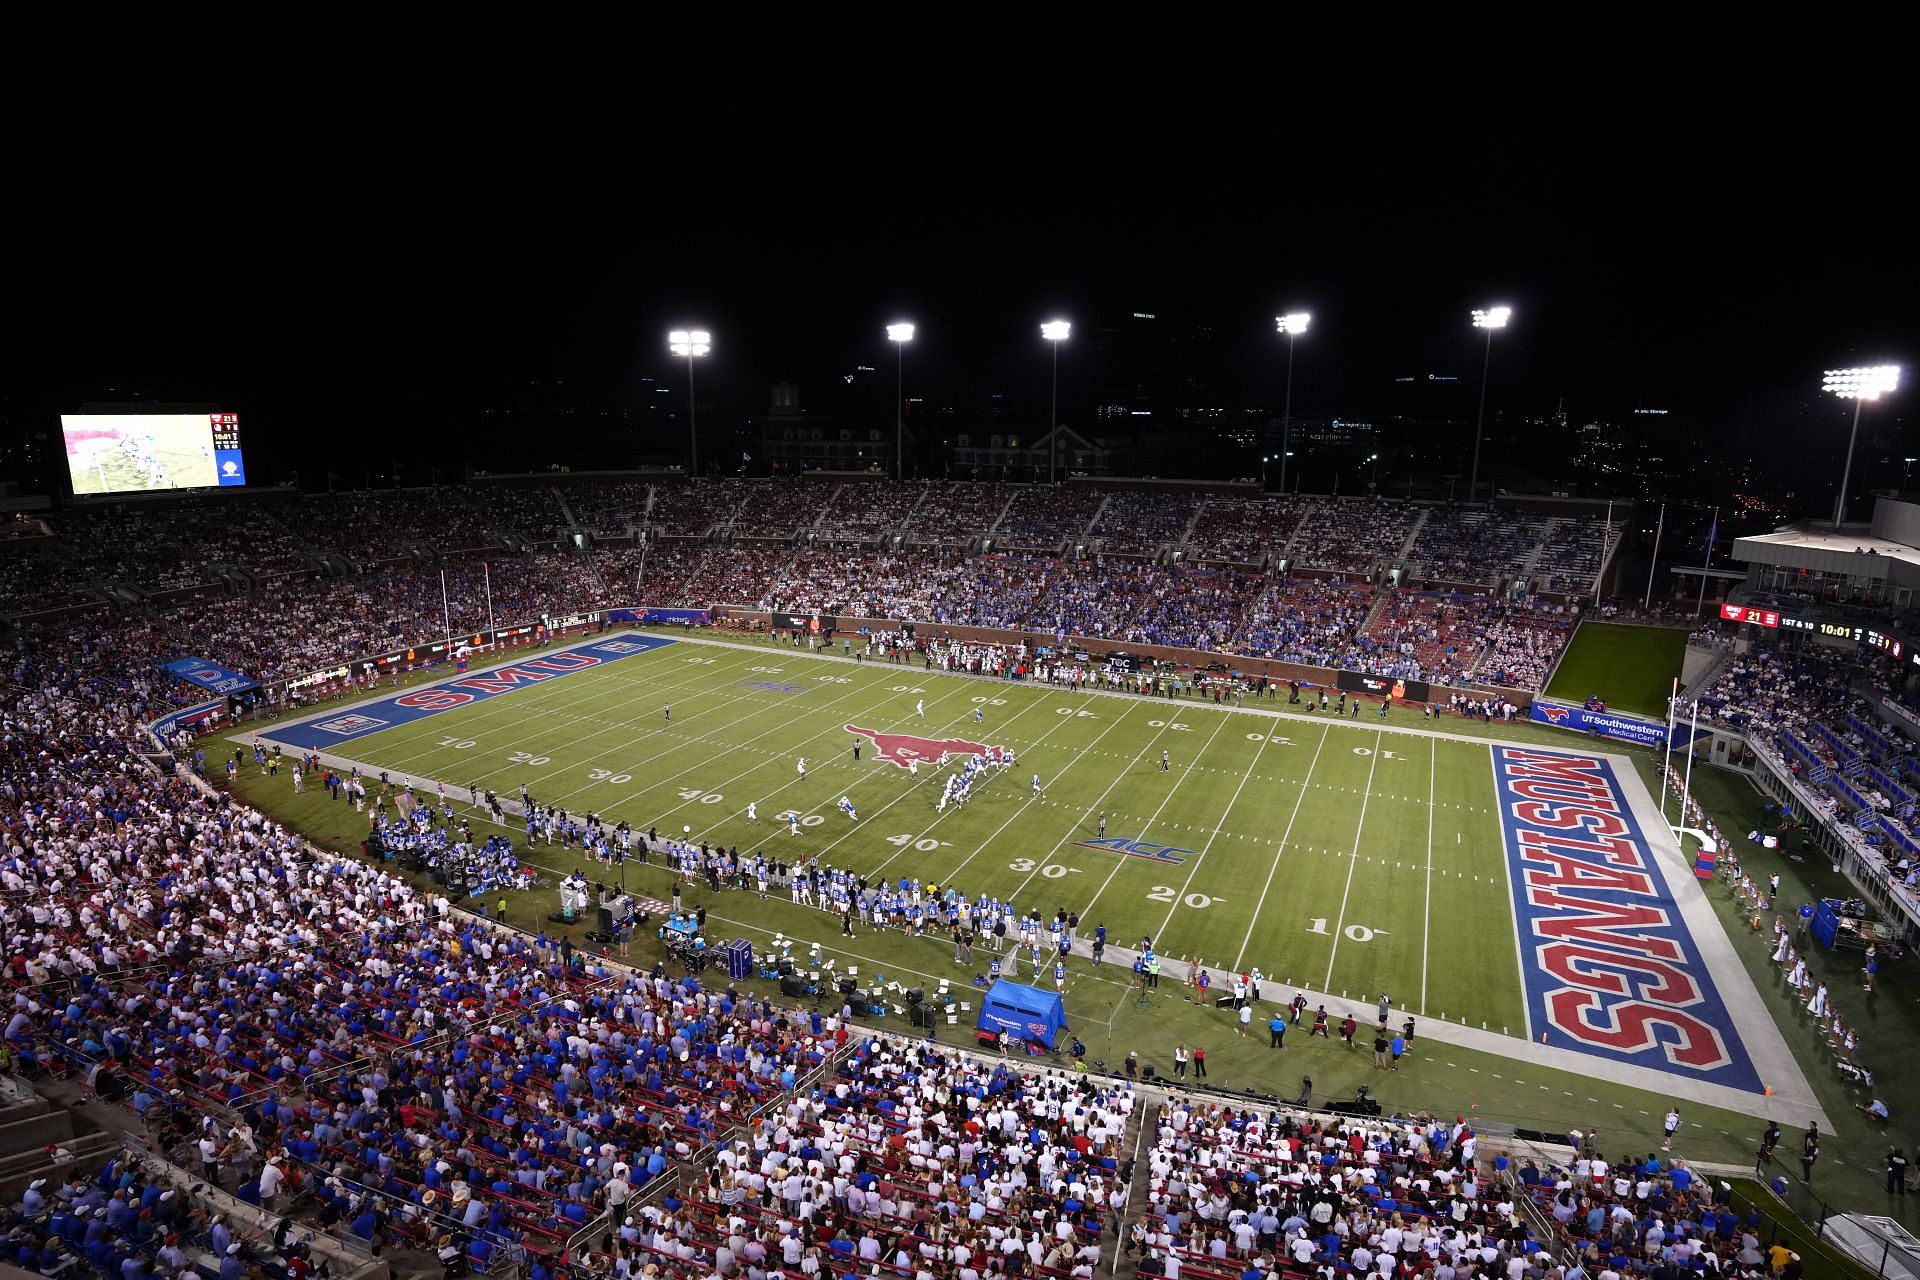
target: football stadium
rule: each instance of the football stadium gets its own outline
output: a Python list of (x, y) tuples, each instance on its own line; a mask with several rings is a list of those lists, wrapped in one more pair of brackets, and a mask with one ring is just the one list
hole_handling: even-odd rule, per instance
[[(804, 200), (776, 161), (738, 203), (694, 182), (696, 214), (641, 208), (615, 247), (580, 222), (550, 241), (477, 206), (410, 238), (402, 206), (274, 228), (179, 226), (175, 255), (234, 285), (190, 325), (135, 298), (109, 316), (51, 307), (0, 422), (0, 904), (9, 1009), (0, 1049), (0, 1274), (147, 1280), (651, 1280), (1734, 1280), (1920, 1278), (1920, 1015), (1910, 957), (1920, 923), (1920, 517), (1902, 413), (1912, 298), (1829, 299), (1811, 259), (1713, 284), (1719, 306), (1841, 316), (1823, 333), (1726, 336), (1685, 308), (1652, 324), (1620, 284), (1670, 247), (1615, 195), (1575, 208), (1530, 186), (1530, 223), (1465, 227), (1439, 182), (1409, 214), (1405, 190), (1300, 218), (1270, 263), (1233, 247), (1265, 236), (1270, 200), (1140, 198), (1124, 220), (1092, 200), (1081, 241), (1045, 212), (1025, 245), (994, 202), (963, 197), (851, 241), (852, 202)], [(78, 228), (49, 240), (71, 295), (123, 298), (134, 247)], [(1756, 197), (1729, 245), (1787, 213)]]

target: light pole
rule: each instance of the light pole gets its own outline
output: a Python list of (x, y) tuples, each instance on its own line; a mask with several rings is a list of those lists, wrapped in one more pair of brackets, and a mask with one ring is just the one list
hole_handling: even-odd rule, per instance
[(1901, 369), (1897, 364), (1871, 367), (1827, 371), (1824, 376), (1823, 390), (1854, 401), (1855, 407), (1845, 466), (1833, 522), (1835, 531), (1839, 531), (1844, 517), (1854, 448), (1863, 403), (1897, 389)]
[(915, 325), (908, 322), (898, 322), (887, 326), (887, 337), (896, 344), (897, 358), (896, 429), (896, 481), (904, 481), (903, 424), (903, 358), (904, 346), (914, 338)]
[(1049, 484), (1055, 483), (1055, 472), (1058, 453), (1057, 416), (1057, 382), (1058, 354), (1060, 343), (1068, 339), (1070, 332), (1070, 321), (1056, 320), (1042, 323), (1041, 330), (1043, 338), (1051, 342), (1053, 350), (1052, 365), (1052, 395), (1050, 417)]
[(1370, 486), (1370, 491), (1377, 491), (1377, 480), (1379, 453), (1370, 454), (1368, 461), (1371, 465)]
[(690, 459), (689, 476), (697, 476), (697, 412), (694, 388), (694, 359), (709, 354), (712, 334), (703, 330), (676, 330), (669, 333), (670, 352), (676, 356), (684, 357), (688, 360), (689, 380)]
[(1298, 335), (1306, 331), (1310, 322), (1310, 313), (1301, 312), (1276, 317), (1277, 331), (1288, 336), (1288, 356), (1286, 389), (1283, 410), (1283, 441), (1281, 455), (1280, 487), (1283, 495), (1287, 492), (1287, 467), (1286, 460), (1289, 455), (1291, 386), (1293, 367), (1294, 342)]
[(1912, 466), (1915, 461), (1920, 459), (1913, 457), (1906, 457), (1904, 460), (1903, 481), (1901, 489), (1903, 495), (1907, 490)]
[(1478, 410), (1472, 466), (1470, 474), (1469, 505), (1477, 499), (1477, 475), (1484, 421), (1484, 411), (1490, 360), (1491, 341), (1493, 332), (1506, 326), (1511, 316), (1511, 307), (1497, 306), (1489, 309), (1477, 309), (1472, 312), (1472, 324), (1487, 332), (1486, 352), (1483, 362), (1483, 375)]

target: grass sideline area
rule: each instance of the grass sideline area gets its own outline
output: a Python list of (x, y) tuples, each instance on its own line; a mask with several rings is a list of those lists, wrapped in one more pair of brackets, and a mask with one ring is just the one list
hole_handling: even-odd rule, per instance
[(1545, 692), (1547, 697), (1579, 703), (1596, 693), (1611, 709), (1665, 719), (1674, 678), (1681, 674), (1688, 632), (1678, 628), (1614, 624), (1582, 621)]
[[(1620, 1087), (1600, 1077), (1545, 1071), (1430, 1041), (1418, 1042), (1399, 1073), (1375, 1072), (1367, 1052), (1289, 1034), (1286, 1051), (1269, 1051), (1264, 1036), (1238, 1038), (1223, 1013), (1188, 1003), (1175, 975), (1141, 1007), (1120, 971), (1096, 972), (1077, 956), (1067, 994), (1069, 1017), (1095, 1058), (1116, 1069), (1129, 1047), (1163, 1068), (1174, 1042), (1207, 1046), (1215, 1084), (1291, 1099), (1305, 1074), (1313, 1077), (1316, 1103), (1351, 1096), (1354, 1085), (1368, 1083), (1391, 1109), (1465, 1115), (1550, 1132), (1599, 1127), (1609, 1156), (1656, 1149), (1664, 1097)], [(1819, 1046), (1807, 1044), (1762, 948), (1737, 932), (1745, 924), (1730, 897), (1716, 886), (1708, 897), (1735, 935), (1736, 950), (1755, 977), (1838, 1128), (1816, 1173), (1816, 1188), (1838, 1204), (1914, 1218), (1881, 1190), (1878, 1162), (1888, 1137), (1861, 1115)], [(952, 964), (950, 945), (891, 933), (840, 940), (837, 921), (820, 912), (732, 891), (709, 896), (703, 888), (688, 893), (688, 903), (709, 905), (715, 937), (747, 936), (764, 943), (774, 930), (823, 947), (823, 954), (914, 984), (948, 978), (964, 1000), (972, 998), (971, 972), (984, 968), (985, 953), (968, 972)], [(329, 847), (354, 853), (365, 832), (365, 819), (315, 787), (295, 797), (285, 770), (277, 780), (248, 771), (240, 778), (240, 794)], [(1872, 1064), (1894, 1066), (1917, 1041), (1911, 999), (1891, 995), (1897, 972), (1883, 973), (1882, 992), (1870, 997), (1834, 978), (1834, 999), (1874, 1040)], [(1690, 1106), (1679, 1150), (1694, 1159), (1749, 1162), (1765, 1117)], [(1724, 829), (1743, 832), (1759, 825), (1761, 799), (1742, 776), (1712, 768), (1696, 772), (1695, 788)], [(1441, 726), (1451, 733), (1563, 746), (1600, 745), (1548, 727), (1448, 720)], [(551, 881), (510, 902), (510, 922), (533, 931), (558, 931), (544, 919), (556, 904)], [(672, 880), (659, 868), (628, 867), (629, 887), (653, 897), (666, 897)], [(660, 954), (659, 943), (647, 937), (634, 944), (629, 960), (643, 963)], [(1651, 788), (1656, 756), (1632, 752), (1635, 765)], [(760, 666), (792, 650), (759, 638)], [(1782, 850), (1784, 897), (1794, 894), (1796, 869)], [(971, 1038), (966, 1023), (937, 1029), (942, 1039)], [(1895, 1131), (1904, 1131), (1904, 1109), (1897, 1099), (1908, 1094), (1885, 1093), (1895, 1107)], [(557, 872), (582, 864), (575, 854), (552, 859)], [(1804, 869), (1835, 887), (1823, 860)], [(1885, 1002), (1863, 1017), (1848, 999)], [(1775, 1116), (1791, 1136), (1799, 1132), (1796, 1117)], [(1028, 770), (1024, 761), (1010, 782), (1023, 791)], [(1166, 700), (1138, 699), (1138, 707), (1166, 709)], [(227, 731), (242, 738), (264, 720)], [(415, 676), (420, 683), (445, 677), (445, 670)]]

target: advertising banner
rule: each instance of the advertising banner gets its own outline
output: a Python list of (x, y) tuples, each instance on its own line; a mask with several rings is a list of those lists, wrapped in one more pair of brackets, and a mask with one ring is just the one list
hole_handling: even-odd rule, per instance
[[(1667, 744), (1665, 723), (1611, 711), (1595, 712), (1574, 704), (1554, 702), (1536, 698), (1531, 705), (1530, 719), (1562, 728), (1623, 741), (1640, 746), (1657, 747)], [(1689, 729), (1683, 724), (1675, 727), (1671, 746), (1684, 746), (1688, 740)]]
[(606, 612), (605, 616), (609, 622), (657, 625), (706, 625), (709, 620), (709, 610), (701, 609), (636, 607), (611, 609)]
[(188, 657), (163, 664), (163, 669), (193, 684), (219, 694), (232, 695), (246, 692), (259, 686), (254, 680), (202, 658)]
[(1376, 697), (1389, 697), (1424, 702), (1429, 701), (1430, 689), (1428, 682), (1390, 677), (1373, 676), (1362, 673), (1343, 670), (1338, 672), (1335, 687), (1340, 690), (1369, 694)]
[(775, 629), (806, 631), (815, 635), (830, 635), (837, 629), (838, 617), (827, 615), (799, 615), (787, 613), (774, 612), (770, 615), (770, 626)]

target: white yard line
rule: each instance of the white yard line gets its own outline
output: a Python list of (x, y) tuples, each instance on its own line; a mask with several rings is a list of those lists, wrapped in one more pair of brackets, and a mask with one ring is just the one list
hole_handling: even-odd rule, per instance
[(1323, 727), (1323, 734), (1311, 760), (1285, 829), (1275, 849), (1275, 853), (1246, 936), (1232, 966), (1235, 971), (1239, 971), (1247, 949), (1259, 924), (1261, 911), (1290, 838), (1292, 828), (1303, 805), (1304, 798), (1310, 789), (1313, 770), (1330, 733), (1330, 727)]
[(1330, 988), (1338, 950), (1341, 933), (1344, 928), (1344, 917), (1359, 856), (1359, 850), (1364, 830), (1364, 823), (1381, 749), (1382, 737), (1378, 735), (1370, 759), (1368, 779), (1361, 792), (1362, 798), (1358, 823), (1349, 862), (1349, 871), (1334, 931), (1326, 979), (1322, 986)]
[[(490, 732), (486, 725), (486, 718), (493, 710), (510, 717), (516, 715), (534, 721), (541, 720), (599, 724), (603, 727), (567, 742), (570, 747), (621, 728), (632, 729), (632, 721), (609, 722), (603, 715), (583, 715), (571, 709), (592, 702), (598, 694), (588, 693), (573, 694), (553, 707), (532, 706), (509, 701), (510, 694), (519, 690), (511, 690), (503, 694), (471, 707), (473, 723), (463, 723), (458, 732), (462, 739)], [(731, 674), (739, 670), (738, 665), (730, 665), (716, 670), (708, 670), (687, 680), (668, 684), (648, 682), (647, 687), (631, 696), (606, 705), (602, 710), (610, 712), (650, 698), (661, 698), (665, 703), (672, 700), (663, 695), (682, 690), (696, 690), (691, 696), (703, 696), (698, 688), (707, 678), (717, 674)], [(416, 773), (415, 763), (443, 748), (436, 742), (424, 752), (413, 751), (388, 757), (389, 762), (382, 767), (391, 772), (406, 775)], [(496, 777), (529, 767), (519, 761), (475, 773), (469, 771), (466, 783), (477, 786), (487, 785)], [(682, 723), (687, 723), (739, 704), (753, 695), (744, 693), (727, 696), (717, 704), (685, 716)], [(613, 750), (623, 750), (657, 735), (664, 730), (651, 730), (618, 746)], [(564, 800), (586, 789), (579, 788), (556, 797), (554, 803)], [(438, 719), (434, 716), (429, 716), (416, 724), (429, 727)], [(410, 746), (421, 740), (409, 734), (405, 744)], [(448, 682), (442, 681), (423, 686), (423, 690), (437, 687)], [(514, 748), (513, 743), (507, 743), (501, 754)], [(666, 646), (657, 652), (668, 652), (672, 646)], [(620, 771), (631, 772), (633, 767), (623, 767)], [(550, 774), (548, 779), (557, 779), (559, 774)], [(388, 755), (383, 749), (376, 754)], [(642, 765), (657, 757), (649, 757)], [(270, 731), (262, 737), (271, 737)], [(610, 672), (617, 668), (604, 668)], [(434, 732), (430, 727), (424, 732)]]
[[(1191, 864), (1186, 878), (1160, 927), (1152, 936), (1157, 939), (1163, 936), (1190, 889), (1200, 867), (1248, 782), (1252, 777), (1267, 744), (1264, 734), (1255, 754), (1217, 824), (1210, 831), (1207, 839)], [(1223, 727), (1231, 717), (1222, 717)]]
[[(895, 805), (915, 794), (919, 794), (921, 790), (917, 782), (910, 777), (908, 785), (897, 795), (872, 813), (868, 818), (863, 820), (860, 824), (834, 840), (812, 856), (824, 863), (826, 854), (830, 852), (841, 843), (858, 833), (862, 827), (876, 819)], [(868, 875), (870, 879), (877, 878), (879, 871), (889, 864), (902, 853), (911, 847), (912, 840), (891, 856), (873, 872)], [(1028, 706), (1008, 717), (1007, 723), (1010, 723), (1041, 704), (1045, 699), (1037, 699), (1030, 702)], [(940, 777), (937, 765), (929, 765), (928, 780)], [(1055, 725), (1029, 746), (1036, 746), (1059, 726)], [(876, 770), (872, 777), (864, 780), (871, 780), (886, 776)], [(919, 834), (923, 837), (926, 833), (924, 831)], [(858, 781), (853, 785), (858, 785)], [(815, 808), (820, 807), (816, 804)]]
[(1521, 1001), (1521, 1013), (1525, 1038), (1530, 1044), (1534, 1039), (1525, 963), (1526, 952), (1521, 935), (1521, 913), (1514, 893), (1513, 872), (1511, 863), (1512, 851), (1508, 848), (1506, 827), (1499, 817), (1501, 796), (1495, 752), (1499, 744), (1489, 744), (1488, 753), (1490, 786), (1495, 805), (1496, 820), (1500, 828), (1499, 834), (1502, 866), (1507, 886), (1506, 909), (1512, 923), (1515, 948), (1516, 973)]
[(1429, 819), (1427, 837), (1427, 858), (1425, 882), (1425, 900), (1423, 908), (1422, 963), (1420, 998), (1420, 1010), (1423, 1017), (1427, 1015), (1426, 1001), (1428, 980), (1433, 860), (1433, 840), (1437, 775), (1437, 738), (1431, 745), (1429, 789)]
[[(768, 801), (790, 787), (798, 785), (804, 780), (797, 770), (797, 761), (804, 756), (803, 748), (832, 734), (845, 734), (843, 726), (835, 725), (809, 737), (796, 745), (793, 753), (796, 768), (789, 780), (761, 798)], [(743, 750), (767, 736), (792, 728), (792, 720), (788, 719), (759, 734), (742, 742), (729, 742), (725, 744), (728, 751), (735, 752)], [(762, 760), (733, 776), (709, 787), (700, 788), (705, 792), (715, 792), (748, 775), (776, 764), (777, 760)], [(867, 710), (876, 711), (889, 700), (913, 695), (899, 694), (889, 689), (884, 691), (885, 696)], [(658, 821), (692, 804), (700, 803), (697, 799), (685, 801), (661, 813)], [(662, 783), (656, 783), (618, 802), (625, 804), (657, 789)], [(935, 695), (935, 702), (965, 691), (965, 686), (957, 686), (952, 692)], [(965, 710), (958, 716), (942, 724), (943, 730), (953, 724), (955, 720), (964, 720)], [(854, 688), (848, 690), (841, 697), (866, 690)], [(810, 813), (822, 803), (833, 803), (830, 799), (816, 804), (805, 812)], [(834, 698), (828, 705), (837, 702), (842, 698)], [(705, 738), (694, 738), (694, 742), (705, 741)], [(848, 784), (849, 791), (857, 782)]]
[[(958, 875), (981, 853), (991, 846), (996, 839), (1035, 802), (1031, 795), (1005, 822), (976, 847), (974, 851), (945, 878), (951, 881), (957, 879)], [(1061, 777), (1074, 766), (1094, 753), (1094, 748), (1108, 734), (1125, 721), (1129, 712), (1123, 712), (1121, 716), (1114, 718), (1106, 728), (1087, 747), (1079, 749), (1074, 757), (1055, 777)], [(1072, 722), (1072, 718), (1063, 718), (1063, 724)], [(1025, 889), (1025, 881), (1019, 888)]]
[[(1160, 815), (1184, 782), (1191, 775), (1191, 771), (1197, 766), (1197, 762), (1203, 757), (1221, 730), (1227, 723), (1230, 717), (1223, 715), (1215, 729), (1188, 765), (1182, 768), (1180, 777), (1175, 780), (1160, 804), (1149, 818), (1145, 827), (1140, 834), (1140, 838), (1144, 839), (1152, 830), (1154, 823), (1158, 821)], [(1127, 860), (1124, 856), (1116, 859), (1113, 867), (1100, 887), (1081, 913), (1083, 919), (1091, 918), (1093, 914), (1093, 907), (1104, 893), (1118, 873), (1121, 868), (1127, 864)], [(1260, 753), (1256, 752), (1256, 762)], [(1191, 871), (1189, 877), (1189, 884), (1191, 880)], [(1032, 874), (1028, 878), (1030, 883)], [(1211, 843), (1211, 836), (1208, 842)], [(1158, 937), (1158, 933), (1153, 936)]]

